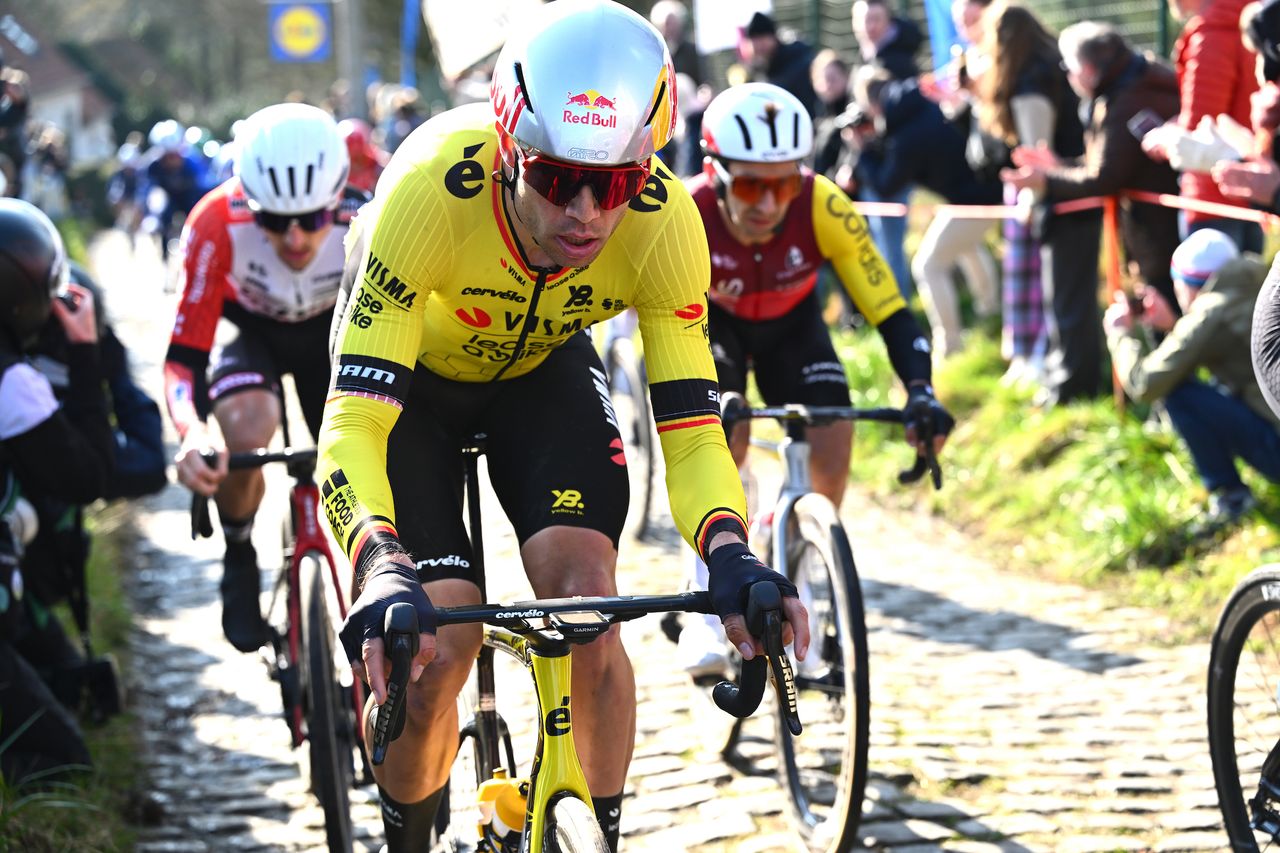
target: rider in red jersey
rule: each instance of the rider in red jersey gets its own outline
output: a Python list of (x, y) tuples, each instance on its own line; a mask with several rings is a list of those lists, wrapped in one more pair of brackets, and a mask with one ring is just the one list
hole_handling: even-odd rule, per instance
[[(822, 318), (815, 284), (820, 266), (828, 261), (862, 314), (882, 334), (894, 369), (909, 394), (905, 414), (908, 442), (922, 452), (918, 434), (934, 434), (934, 451), (940, 450), (954, 421), (932, 393), (929, 341), (907, 307), (863, 220), (841, 189), (801, 165), (813, 146), (812, 120), (797, 98), (779, 87), (759, 82), (726, 89), (707, 107), (703, 122), (704, 173), (687, 181), (706, 228), (711, 259), (708, 320), (710, 340), (721, 392), (745, 393), (748, 370), (753, 370), (765, 404), (801, 403), (818, 406), (849, 406), (848, 381)], [(847, 481), (852, 437), (851, 421), (808, 428), (813, 487), (839, 507)], [(681, 635), (680, 654), (685, 668), (696, 675), (724, 667), (724, 643), (717, 624), (709, 620), (690, 624)], [(750, 429), (744, 421), (736, 426), (728, 444), (739, 467), (745, 459)], [(698, 560), (695, 585), (705, 586), (706, 567)]]
[[(192, 211), (183, 233), (184, 285), (165, 363), (165, 392), (169, 413), (183, 441), (176, 460), (179, 480), (194, 492), (215, 497), (227, 544), (222, 590), (224, 633), (236, 648), (249, 653), (268, 640), (259, 605), (259, 572), (249, 533), (265, 487), (260, 470), (227, 472), (227, 454), (269, 444), (281, 419), (279, 385), (282, 374), (292, 373), (306, 422), (313, 435), (319, 430), (329, 378), (328, 332), (344, 266), (343, 242), (351, 217), (368, 196), (347, 186), (348, 156), (333, 118), (317, 108), (299, 104), (279, 104), (253, 114), (242, 131), (238, 173), (205, 196)], [(210, 431), (204, 422), (211, 411), (218, 423), (220, 436)], [(218, 462), (210, 468), (200, 454), (216, 450)]]

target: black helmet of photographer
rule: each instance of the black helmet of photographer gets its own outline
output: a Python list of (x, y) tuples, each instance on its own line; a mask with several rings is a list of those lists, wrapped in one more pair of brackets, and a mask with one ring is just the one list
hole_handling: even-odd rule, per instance
[(53, 224), (43, 212), (26, 201), (3, 197), (0, 201), (0, 345), (25, 351), (35, 343), (41, 328), (50, 316), (52, 298), (64, 288), (68, 274), (68, 266), (62, 240)]

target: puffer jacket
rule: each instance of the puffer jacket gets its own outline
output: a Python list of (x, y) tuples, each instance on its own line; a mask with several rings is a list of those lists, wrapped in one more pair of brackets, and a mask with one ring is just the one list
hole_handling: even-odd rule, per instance
[[(1239, 27), (1240, 12), (1250, 0), (1209, 0), (1202, 14), (1191, 17), (1175, 44), (1173, 56), (1181, 94), (1180, 126), (1193, 131), (1203, 117), (1227, 114), (1246, 127), (1250, 127), (1250, 96), (1258, 87), (1255, 74), (1255, 56), (1243, 44)], [(1209, 173), (1185, 172), (1181, 179), (1182, 194), (1193, 199), (1246, 206), (1245, 202), (1224, 198)], [(1193, 222), (1216, 218), (1211, 214), (1188, 211), (1188, 221)]]
[(1255, 256), (1246, 255), (1227, 264), (1204, 285), (1201, 292), (1157, 348), (1146, 355), (1144, 342), (1136, 330), (1108, 329), (1108, 342), (1116, 372), (1128, 394), (1136, 400), (1150, 402), (1164, 397), (1203, 366), (1224, 386), (1251, 409), (1280, 427), (1280, 419), (1270, 408), (1256, 380), (1250, 356), (1250, 338), (1254, 305), (1269, 268)]

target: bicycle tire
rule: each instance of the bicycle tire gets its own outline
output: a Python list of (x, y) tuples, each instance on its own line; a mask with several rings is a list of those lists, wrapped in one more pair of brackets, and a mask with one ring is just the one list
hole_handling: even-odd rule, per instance
[(844, 853), (855, 848), (867, 780), (870, 700), (867, 639), (863, 599), (849, 541), (832, 504), (825, 497), (812, 492), (795, 502), (788, 528), (786, 570), (810, 612), (811, 644), (807, 661), (793, 664), (797, 678), (797, 700), (805, 731), (799, 740), (793, 737), (776, 714), (775, 738), (781, 759), (779, 771), (790, 798), (792, 818), (808, 850), (824, 853)]
[(564, 794), (551, 804), (543, 848), (550, 853), (609, 853), (609, 847), (591, 805), (571, 794)]
[(304, 554), (299, 566), (303, 629), (300, 633), (305, 640), (307, 725), (312, 790), (324, 809), (326, 841), (330, 853), (351, 853), (353, 842), (349, 797), (354, 775), (355, 726), (349, 691), (340, 684), (334, 655), (333, 632), (324, 574), (328, 567), (327, 561), (317, 551)]
[(647, 388), (642, 362), (633, 356), (627, 357), (620, 353), (621, 343), (616, 341), (607, 351), (605, 357), (606, 376), (609, 382), (611, 400), (619, 428), (626, 460), (630, 494), (628, 511), (624, 528), (632, 537), (642, 540), (649, 535), (653, 521), (654, 478), (655, 470), (655, 440)]
[[(1237, 584), (1222, 612), (1212, 639), (1208, 684), (1208, 735), (1215, 782), (1226, 831), (1234, 851), (1258, 851), (1260, 838), (1270, 844), (1276, 841), (1276, 835), (1254, 831), (1250, 824), (1251, 812), (1247, 801), (1257, 795), (1264, 761), (1280, 744), (1280, 718), (1275, 689), (1280, 680), (1280, 565), (1267, 565), (1255, 570)], [(1280, 813), (1280, 799), (1268, 798), (1265, 803), (1272, 813)], [(1269, 778), (1276, 782), (1280, 773), (1268, 771)]]

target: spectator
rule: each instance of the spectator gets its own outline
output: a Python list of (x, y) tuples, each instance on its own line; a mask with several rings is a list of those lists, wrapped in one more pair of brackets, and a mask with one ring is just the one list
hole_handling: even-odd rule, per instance
[[(855, 79), (855, 96), (859, 107), (874, 120), (875, 133), (863, 147), (855, 172), (860, 185), (882, 196), (892, 196), (914, 183), (925, 187), (952, 204), (1000, 204), (1001, 189), (998, 183), (977, 181), (965, 158), (965, 138), (947, 121), (939, 106), (922, 95), (916, 80), (895, 80), (886, 68), (863, 66)], [(962, 348), (960, 314), (951, 274), (959, 259), (980, 244), (995, 220), (954, 218), (944, 212), (932, 219), (915, 257), (914, 274), (932, 330), (935, 352), (944, 357)], [(980, 316), (993, 316), (999, 311), (999, 292), (994, 263), (987, 254), (984, 263), (969, 265), (967, 280)]]
[[(1172, 273), (1182, 316), (1176, 319), (1174, 309), (1153, 289), (1144, 290), (1141, 316), (1135, 316), (1126, 299), (1119, 295), (1105, 315), (1107, 337), (1117, 374), (1130, 397), (1147, 402), (1163, 400), (1175, 429), (1185, 442), (1210, 497), (1206, 521), (1213, 527), (1237, 521), (1257, 503), (1240, 477), (1234, 460), (1242, 459), (1272, 482), (1280, 482), (1280, 419), (1271, 410), (1256, 380), (1248, 354), (1254, 305), (1268, 270), (1255, 255), (1241, 256), (1231, 236), (1214, 229), (1198, 229), (1177, 247), (1172, 260)], [(1136, 324), (1166, 335), (1158, 347), (1147, 353)], [(1215, 381), (1212, 385), (1196, 378), (1199, 368), (1207, 369)]]
[[(812, 167), (814, 171), (835, 181), (840, 165), (847, 163), (852, 167), (848, 147), (841, 137), (841, 131), (853, 117), (844, 115), (850, 104), (850, 67), (834, 50), (824, 49), (815, 56), (811, 69), (812, 83), (817, 97), (814, 115), (815, 141)], [(842, 185), (841, 189), (849, 195), (852, 191), (852, 185)]]
[[(1066, 78), (1056, 40), (1034, 14), (1024, 7), (992, 5), (983, 16), (979, 55), (986, 67), (972, 69), (979, 134), (970, 134), (969, 163), (988, 169), (1003, 160), (1011, 148), (1046, 149), (1061, 161), (1079, 157), (1085, 151), (1077, 98)], [(1084, 339), (1060, 332), (1074, 327), (1083, 319), (1070, 314), (1072, 290), (1066, 284), (1094, 292), (1091, 280), (1095, 285), (1102, 217), (1095, 211), (1086, 211), (1065, 216), (1038, 218), (1032, 231), (1038, 247), (1015, 244), (1010, 250), (1017, 261), (1019, 249), (1039, 252), (1039, 262), (1017, 264), (1017, 274), (1006, 279), (1004, 326), (1015, 365), (1020, 356), (1029, 373), (1041, 373), (1034, 368), (1041, 333), (1046, 351), (1040, 402), (1051, 405), (1100, 391), (1100, 345), (1095, 321)], [(1087, 318), (1096, 320), (1096, 304)], [(1064, 304), (1055, 305), (1055, 293)]]
[(10, 161), (13, 171), (8, 192), (12, 196), (19, 197), (22, 192), (21, 180), (26, 157), (27, 138), (26, 126), (29, 110), (29, 76), (20, 69), (4, 66), (3, 56), (0, 54), (0, 156), (6, 157)]
[(1259, 88), (1251, 97), (1251, 119), (1253, 138), (1240, 146), (1249, 155), (1242, 161), (1222, 160), (1215, 164), (1211, 173), (1215, 182), (1224, 195), (1280, 214), (1280, 167), (1275, 158), (1277, 151), (1275, 139), (1280, 126), (1280, 5), (1276, 0), (1251, 4), (1243, 12), (1241, 21), (1246, 43), (1257, 55), (1255, 67)]
[(682, 179), (700, 171), (702, 166), (700, 143), (702, 114), (711, 97), (711, 88), (706, 86), (702, 58), (695, 45), (688, 37), (689, 8), (678, 0), (657, 0), (650, 12), (650, 21), (662, 34), (672, 58), (676, 74), (678, 119), (676, 132), (672, 140), (659, 154)]
[(69, 164), (64, 133), (52, 124), (46, 124), (34, 139), (31, 154), (25, 165), (25, 172), (21, 181), (23, 197), (39, 208), (54, 221), (62, 220), (70, 213), (66, 183), (66, 172)]
[(745, 40), (741, 46), (743, 58), (753, 72), (753, 80), (768, 82), (781, 87), (796, 96), (812, 116), (816, 105), (816, 95), (809, 75), (814, 52), (809, 45), (799, 40), (783, 41), (779, 39), (775, 22), (766, 14), (757, 11), (751, 18), (744, 32)]
[(697, 87), (706, 82), (703, 72), (702, 58), (693, 42), (687, 38), (689, 15), (687, 6), (678, 0), (658, 0), (651, 9), (649, 19), (662, 35), (670, 52), (676, 74), (686, 74)]
[[(1212, 120), (1222, 113), (1245, 127), (1250, 123), (1250, 97), (1258, 87), (1252, 54), (1242, 41), (1239, 30), (1241, 13), (1248, 0), (1168, 0), (1173, 17), (1186, 22), (1174, 48), (1174, 60), (1180, 86), (1181, 110), (1176, 121), (1147, 135), (1142, 144), (1151, 156), (1166, 160), (1178, 157), (1178, 140), (1196, 130), (1205, 118)], [(1241, 250), (1260, 253), (1263, 245), (1262, 230), (1257, 223), (1224, 218), (1194, 210), (1183, 213), (1182, 237), (1201, 227), (1210, 227), (1231, 235)], [(1239, 204), (1239, 200), (1224, 196), (1209, 173), (1211, 162), (1183, 172), (1181, 184), (1182, 196), (1200, 201)]]
[[(1178, 114), (1178, 89), (1175, 73), (1149, 56), (1135, 52), (1117, 31), (1105, 23), (1083, 22), (1067, 27), (1058, 39), (1071, 84), (1084, 101), (1086, 151), (1081, 162), (1060, 161), (1044, 149), (1016, 149), (1013, 156), (1019, 167), (1005, 173), (1006, 179), (1018, 188), (1027, 187), (1050, 204), (1085, 197), (1114, 195), (1128, 189), (1177, 194), (1177, 176), (1167, 164), (1144, 156), (1141, 145), (1144, 119), (1154, 126)], [(1136, 264), (1143, 283), (1158, 290), (1168, 304), (1176, 304), (1168, 263), (1178, 242), (1177, 210), (1157, 205), (1127, 201), (1122, 203), (1120, 227), (1126, 253)], [(1089, 315), (1089, 305), (1096, 311), (1096, 292), (1091, 287), (1069, 288), (1067, 294), (1055, 294), (1059, 304), (1069, 298), (1072, 307), (1063, 314), (1074, 321), (1059, 333), (1086, 338), (1086, 314), (1096, 327), (1096, 314)]]
[(383, 144), (386, 151), (393, 153), (409, 134), (426, 120), (421, 113), (420, 93), (415, 87), (403, 87), (392, 97), (391, 110)]
[(863, 62), (886, 68), (895, 79), (915, 78), (919, 73), (916, 56), (923, 42), (923, 36), (918, 26), (910, 20), (893, 16), (887, 0), (855, 0), (852, 6), (852, 30), (858, 43)]
[[(67, 282), (66, 258), (59, 235), (47, 216), (25, 201), (0, 199), (0, 245), (7, 247), (0, 259), (0, 460), (0, 476), (35, 500), (48, 497), (85, 504), (102, 495), (113, 465), (113, 439), (104, 399), (92, 292)], [(12, 630), (0, 639), (0, 724), (0, 773), (6, 781), (17, 782), (29, 774), (72, 765), (87, 765), (91, 759), (75, 722), (60, 706), (11, 644), (18, 634)], [(51, 314), (64, 326), (68, 342), (70, 394), (60, 407), (47, 380), (25, 358)], [(11, 545), (0, 580), (12, 582), (15, 549)], [(13, 526), (10, 516), (0, 528)]]

